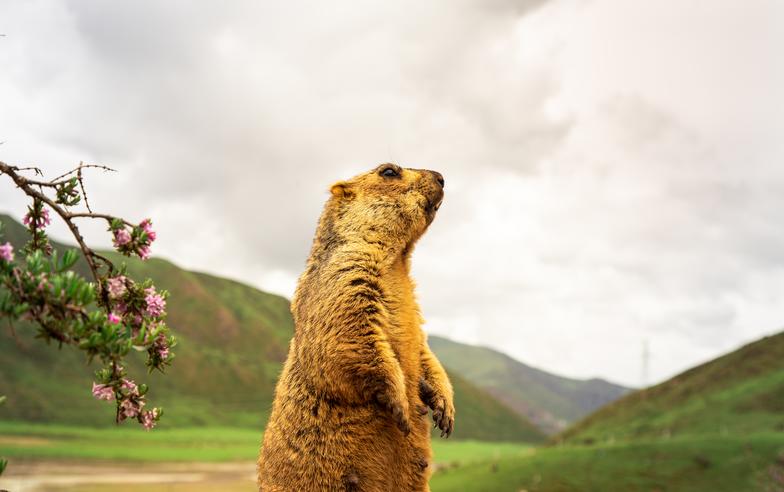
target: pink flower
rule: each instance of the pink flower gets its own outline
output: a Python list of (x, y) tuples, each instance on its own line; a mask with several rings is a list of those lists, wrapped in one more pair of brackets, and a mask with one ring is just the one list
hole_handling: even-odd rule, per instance
[(151, 219), (147, 218), (139, 224), (139, 228), (140, 226), (146, 234), (150, 244), (156, 239), (156, 233), (152, 230), (151, 223)]
[(122, 319), (113, 312), (111, 312), (108, 316), (108, 321), (113, 324), (118, 324), (121, 320)]
[(123, 229), (117, 229), (114, 233), (114, 238), (113, 242), (116, 247), (122, 246), (128, 244), (131, 240), (131, 235), (126, 229), (122, 228)]
[(149, 246), (145, 245), (140, 247), (139, 247), (137, 252), (139, 256), (142, 260), (147, 260), (150, 256), (150, 250)]
[(169, 357), (170, 353), (170, 349), (166, 338), (164, 334), (160, 333), (156, 338), (154, 345), (156, 351), (161, 360), (165, 360)]
[(47, 226), (51, 224), (51, 220), (50, 218), (48, 209), (44, 208), (42, 208), (41, 213), (39, 220), (39, 227), (43, 227)]
[(14, 257), (13, 250), (13, 246), (9, 242), (5, 242), (7, 243), (0, 245), (0, 259), (5, 260), (3, 261), (9, 262), (13, 261)]
[(114, 390), (110, 385), (93, 383), (92, 393), (94, 397), (100, 400), (104, 400), (111, 401), (114, 397)]
[(161, 295), (156, 293), (154, 288), (151, 287), (144, 290), (146, 294), (145, 299), (147, 304), (146, 311), (147, 316), (154, 318), (163, 315), (165, 308), (165, 301)]
[(123, 379), (121, 385), (122, 390), (126, 390), (129, 395), (137, 395), (138, 393), (138, 388), (135, 382), (131, 380), (125, 379)]
[(155, 408), (151, 410), (144, 411), (141, 416), (141, 422), (145, 429), (149, 431), (155, 426), (158, 415), (158, 410), (159, 409)]
[(120, 420), (124, 420), (126, 418), (133, 418), (137, 416), (141, 411), (144, 405), (144, 401), (131, 399), (124, 399), (120, 405), (120, 410), (119, 414)]
[(125, 280), (126, 280), (124, 276), (118, 276), (107, 279), (107, 285), (109, 296), (113, 299), (117, 299), (121, 297), (125, 294), (126, 290)]
[(48, 209), (42, 208), (38, 219), (35, 219), (32, 212), (28, 212), (23, 219), (23, 223), (25, 226), (37, 228), (43, 228), (51, 224), (51, 221)]

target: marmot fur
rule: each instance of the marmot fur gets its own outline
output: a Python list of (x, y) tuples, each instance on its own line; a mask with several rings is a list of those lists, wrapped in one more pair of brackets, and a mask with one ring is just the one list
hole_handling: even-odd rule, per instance
[(331, 186), (331, 195), (321, 217), (305, 272), (301, 275), (291, 306), (296, 328), (276, 391), (271, 415), (265, 432), (258, 464), (258, 484), (262, 492), (293, 491), (327, 491), (400, 492), (429, 491), (428, 480), (431, 470), (430, 427), (427, 416), (429, 406), (442, 436), (449, 436), (454, 426), (453, 390), (444, 369), (428, 347), (409, 272), (412, 247), (432, 221), (443, 198), (443, 177), (434, 171), (401, 168), (393, 164), (384, 164), (372, 171)]

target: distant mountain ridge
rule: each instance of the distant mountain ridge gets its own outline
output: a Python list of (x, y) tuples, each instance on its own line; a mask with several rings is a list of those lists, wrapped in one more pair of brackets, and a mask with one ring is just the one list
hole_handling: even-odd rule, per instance
[(554, 433), (562, 430), (570, 423), (629, 392), (628, 388), (599, 379), (578, 380), (555, 375), (529, 366), (491, 348), (463, 344), (437, 336), (429, 336), (430, 346), (443, 363), (517, 412), (530, 420), (546, 433)]
[[(137, 279), (152, 278), (158, 287), (169, 291), (168, 322), (178, 339), (175, 362), (165, 375), (146, 373), (141, 357), (129, 356), (129, 368), (132, 376), (150, 384), (149, 404), (162, 406), (166, 410), (161, 426), (221, 425), (263, 428), (271, 405), (275, 382), (286, 356), (293, 327), (288, 300), (237, 282), (206, 274), (186, 271), (167, 261), (155, 258), (144, 262), (106, 251), (105, 255), (118, 264), (125, 262), (131, 275)], [(100, 426), (112, 425), (114, 412), (113, 405), (94, 400), (90, 392), (90, 383), (95, 367), (86, 366), (83, 355), (67, 347), (61, 350), (34, 340), (32, 328), (19, 322), (15, 326), (16, 337), (4, 326), (0, 327), (0, 393), (9, 397), (0, 410), (0, 419)], [(454, 438), (540, 442), (544, 435), (526, 419), (448, 367), (453, 384), (458, 414)], [(28, 239), (26, 229), (8, 216), (0, 215), (0, 221), (5, 225), (1, 242), (10, 241), (19, 251)], [(86, 268), (81, 259), (76, 268), (86, 275)], [(53, 241), (55, 249), (69, 248)]]

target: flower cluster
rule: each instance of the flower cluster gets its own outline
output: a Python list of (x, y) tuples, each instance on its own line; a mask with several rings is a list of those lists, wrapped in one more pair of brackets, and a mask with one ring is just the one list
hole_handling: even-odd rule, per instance
[(39, 209), (33, 205), (23, 219), (23, 224), (30, 228), (38, 228), (42, 229), (51, 224), (51, 221), (48, 209), (42, 207)]
[(157, 318), (163, 316), (165, 312), (165, 299), (161, 294), (157, 293), (154, 287), (145, 288), (145, 304), (146, 302), (145, 313), (152, 318)]
[(27, 246), (27, 250), (31, 252), (38, 250), (42, 251), (47, 255), (51, 254), (52, 249), (47, 236), (44, 230), (51, 222), (49, 211), (40, 199), (34, 199), (32, 205), (28, 207), (28, 211), (23, 220), (23, 224), (27, 227), (30, 234), (30, 240)]
[(8, 241), (0, 246), (0, 259), (6, 262), (11, 262), (14, 260), (13, 247)]
[(93, 383), (92, 392), (94, 397), (100, 400), (105, 400), (110, 401), (115, 398), (115, 394), (114, 390), (110, 385), (106, 384), (99, 384)]
[(110, 299), (116, 300), (121, 298), (127, 291), (126, 286), (126, 280), (125, 276), (120, 275), (113, 277), (107, 279), (107, 289)]
[(170, 348), (175, 344), (174, 338), (166, 335), (167, 329), (164, 323), (167, 291), (158, 291), (149, 281), (139, 285), (124, 275), (118, 275), (106, 279), (104, 286), (108, 299), (110, 311), (107, 317), (108, 322), (114, 324), (121, 324), (129, 329), (134, 345), (146, 348), (149, 354), (148, 367), (161, 370), (171, 363), (173, 356), (170, 352)]
[(143, 220), (138, 226), (130, 226), (120, 219), (115, 219), (111, 221), (109, 230), (113, 233), (113, 244), (118, 251), (127, 256), (136, 255), (145, 260), (150, 257), (150, 246), (155, 240), (157, 236), (156, 232), (152, 229), (152, 223), (150, 218)]
[(156, 337), (151, 348), (154, 353), (154, 356), (161, 360), (162, 362), (164, 361), (168, 363), (170, 360), (170, 348), (171, 344), (170, 342), (163, 333), (159, 333)]
[(147, 385), (138, 385), (132, 380), (125, 377), (125, 372), (122, 366), (115, 365), (111, 371), (105, 370), (96, 374), (109, 382), (100, 384), (93, 382), (92, 394), (97, 399), (110, 401), (115, 400), (117, 407), (117, 422), (121, 422), (127, 419), (135, 419), (147, 430), (152, 429), (161, 417), (163, 411), (159, 408), (145, 409)]

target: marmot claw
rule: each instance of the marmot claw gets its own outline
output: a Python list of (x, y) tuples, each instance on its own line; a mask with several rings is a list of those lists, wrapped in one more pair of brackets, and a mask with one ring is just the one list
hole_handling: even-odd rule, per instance
[(433, 410), (433, 419), (436, 427), (438, 427), (441, 431), (440, 437), (444, 437), (448, 438), (451, 434), (454, 428), (454, 409), (449, 406), (444, 398), (440, 398), (438, 404)]
[(453, 404), (444, 397), (439, 394), (423, 377), (420, 381), (420, 397), (433, 411), (433, 416), (434, 426), (441, 430), (441, 437), (449, 437), (454, 429), (454, 418), (455, 412)]
[(408, 417), (407, 405), (402, 404), (389, 397), (386, 393), (379, 393), (376, 398), (379, 404), (387, 411), (388, 411), (396, 422), (397, 426), (403, 434), (408, 435), (411, 429)]

